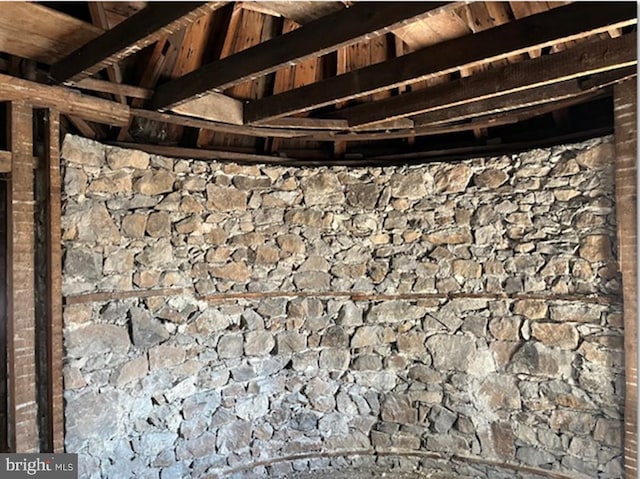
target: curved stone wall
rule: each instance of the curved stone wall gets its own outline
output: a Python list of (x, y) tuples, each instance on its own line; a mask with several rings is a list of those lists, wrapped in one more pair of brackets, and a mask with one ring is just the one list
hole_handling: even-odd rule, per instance
[(79, 453), (83, 477), (315, 477), (339, 471), (371, 477), (386, 468), (409, 476), (418, 470), (450, 475), (451, 469), (437, 469), (451, 457), (460, 477), (591, 477), (621, 477), (623, 370), (620, 287), (615, 257), (615, 222), (611, 137), (505, 157), (407, 167), (309, 169), (176, 160), (106, 146), (68, 135), (64, 143), (64, 241), (66, 450)]

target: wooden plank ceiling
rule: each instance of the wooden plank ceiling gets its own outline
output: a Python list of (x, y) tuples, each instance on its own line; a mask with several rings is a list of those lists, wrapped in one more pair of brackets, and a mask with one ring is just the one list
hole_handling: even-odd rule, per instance
[(154, 151), (169, 147), (173, 155), (240, 159), (298, 164), (360, 164), (384, 158), (386, 162), (448, 158), (461, 148), (473, 155), (607, 133), (612, 129), (611, 94), (613, 84), (637, 74), (636, 38), (637, 12), (636, 2), (487, 2), (219, 1), (213, 2), (3, 2), (0, 18), (0, 102), (29, 98), (36, 106), (59, 108), (64, 130), (115, 144), (125, 142)]

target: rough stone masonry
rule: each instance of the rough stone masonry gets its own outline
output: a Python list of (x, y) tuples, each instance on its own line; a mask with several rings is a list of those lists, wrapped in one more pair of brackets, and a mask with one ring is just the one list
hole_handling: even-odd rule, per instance
[(69, 135), (64, 142), (63, 240), (64, 244), (66, 449), (80, 454), (81, 478), (275, 477), (375, 477), (380, 470), (410, 477), (422, 470), (467, 477), (543, 477), (546, 470), (571, 478), (620, 478), (622, 471), (623, 362), (620, 283), (616, 260), (612, 137), (500, 157), (430, 165), (375, 168), (295, 168), (171, 159), (108, 146)]

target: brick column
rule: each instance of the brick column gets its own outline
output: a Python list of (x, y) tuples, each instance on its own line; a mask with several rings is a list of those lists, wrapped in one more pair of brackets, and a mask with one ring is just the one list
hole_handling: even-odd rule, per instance
[(637, 416), (638, 410), (637, 377), (638, 352), (637, 343), (638, 326), (637, 307), (637, 125), (637, 97), (636, 78), (615, 85), (614, 98), (616, 156), (616, 171), (615, 180), (618, 235), (618, 254), (622, 279), (624, 321), (626, 390), (625, 403), (624, 454), (626, 479), (637, 478)]
[(21, 102), (11, 102), (10, 107), (12, 166), (11, 180), (9, 224), (9, 261), (8, 348), (9, 408), (10, 422), (13, 426), (9, 436), (13, 451), (26, 453), (39, 451), (39, 439), (37, 421), (38, 408), (36, 398), (35, 309), (34, 289), (35, 285), (34, 266), (34, 185), (33, 162), (33, 111), (31, 106)]

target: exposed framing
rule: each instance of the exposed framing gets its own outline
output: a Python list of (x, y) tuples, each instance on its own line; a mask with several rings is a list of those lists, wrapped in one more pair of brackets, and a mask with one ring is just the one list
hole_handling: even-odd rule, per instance
[(9, 208), (8, 275), (8, 322), (7, 341), (8, 357), (7, 366), (9, 377), (8, 386), (9, 408), (9, 446), (11, 450), (24, 453), (31, 453), (39, 451), (39, 437), (37, 424), (36, 379), (35, 354), (34, 239), (33, 112), (32, 106), (24, 102), (13, 102), (9, 104), (10, 136), (12, 159), (12, 165)]
[(624, 466), (626, 479), (636, 479), (638, 471), (637, 457), (638, 413), (637, 368), (638, 361), (637, 256), (637, 87), (635, 79), (616, 85), (614, 92), (615, 136), (616, 158), (615, 182), (617, 223), (618, 229), (618, 253), (620, 269), (622, 276), (623, 310), (625, 366), (625, 407), (624, 430)]

